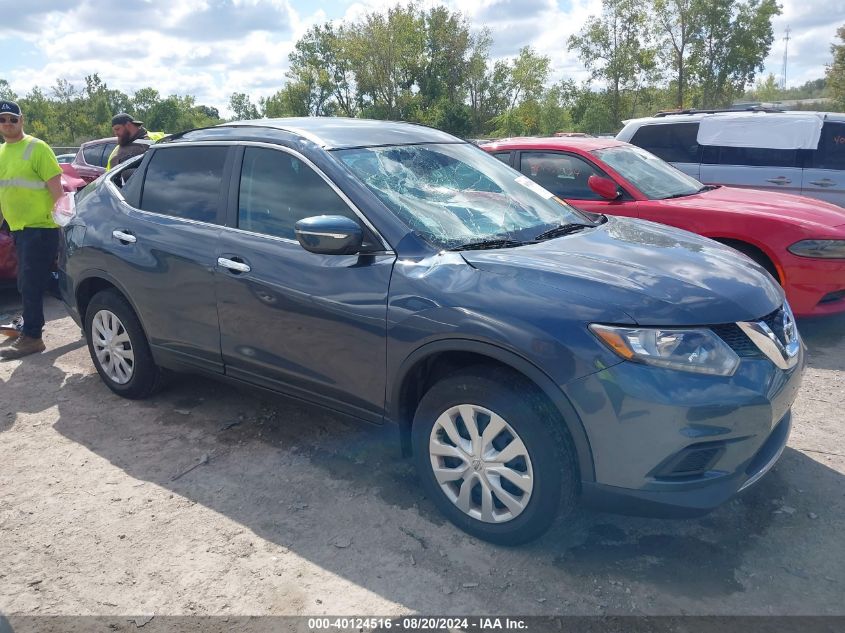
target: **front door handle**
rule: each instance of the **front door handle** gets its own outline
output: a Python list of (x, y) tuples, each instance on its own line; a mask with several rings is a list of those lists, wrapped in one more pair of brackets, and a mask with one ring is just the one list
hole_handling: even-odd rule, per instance
[(772, 183), (778, 185), (783, 185), (790, 184), (792, 180), (782, 176), (774, 178), (766, 179), (767, 182)]
[(134, 235), (126, 231), (120, 230), (114, 230), (112, 234), (114, 238), (124, 243), (136, 243), (137, 239)]
[(827, 178), (823, 178), (825, 179), (814, 181), (810, 181), (809, 185), (810, 184), (821, 187), (830, 187), (835, 185), (837, 183)]
[(251, 271), (251, 268), (248, 264), (223, 257), (219, 257), (217, 260), (218, 265), (235, 272), (242, 273), (247, 273)]

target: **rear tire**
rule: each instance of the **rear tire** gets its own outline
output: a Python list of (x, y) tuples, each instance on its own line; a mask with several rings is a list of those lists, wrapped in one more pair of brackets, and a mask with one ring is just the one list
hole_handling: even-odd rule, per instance
[(560, 416), (554, 411), (536, 386), (514, 372), (480, 366), (449, 375), (435, 384), (420, 400), (413, 422), (412, 435), (415, 464), (423, 486), (441, 512), (460, 528), (473, 536), (502, 545), (515, 545), (535, 539), (547, 530), (562, 507), (567, 512), (574, 506), (577, 477), (571, 450)]
[(162, 371), (155, 363), (145, 334), (136, 314), (125, 298), (116, 291), (111, 289), (99, 292), (91, 300), (85, 314), (84, 331), (92, 361), (105, 384), (116, 394), (129, 399), (144, 399), (156, 391), (161, 385)]

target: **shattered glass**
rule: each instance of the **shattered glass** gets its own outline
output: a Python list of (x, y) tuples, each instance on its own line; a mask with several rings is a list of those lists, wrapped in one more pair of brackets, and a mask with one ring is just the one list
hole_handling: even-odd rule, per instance
[(536, 185), (527, 186), (519, 173), (473, 146), (461, 144), (430, 144), (349, 149), (336, 152), (341, 160), (397, 217), (426, 240), (440, 247), (448, 248), (461, 244), (494, 239), (525, 240), (550, 227), (569, 223), (592, 224), (584, 215)]

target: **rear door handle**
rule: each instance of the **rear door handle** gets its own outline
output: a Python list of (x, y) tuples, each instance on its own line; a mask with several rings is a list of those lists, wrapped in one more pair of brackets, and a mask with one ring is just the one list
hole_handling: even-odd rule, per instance
[(135, 236), (128, 232), (123, 230), (114, 230), (112, 234), (114, 238), (124, 243), (136, 243), (137, 239)]
[(766, 179), (767, 182), (772, 183), (778, 185), (783, 185), (790, 184), (792, 180), (782, 176), (774, 178)]
[(821, 187), (830, 187), (835, 185), (837, 183), (827, 178), (823, 178), (825, 179), (814, 181), (810, 181), (809, 185), (810, 184)]
[(245, 263), (222, 257), (217, 258), (218, 265), (229, 270), (240, 273), (247, 273), (251, 271), (251, 267)]

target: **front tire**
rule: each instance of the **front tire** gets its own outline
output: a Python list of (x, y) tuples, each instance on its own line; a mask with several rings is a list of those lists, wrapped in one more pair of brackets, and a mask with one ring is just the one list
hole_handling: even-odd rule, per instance
[(93, 297), (86, 310), (84, 330), (92, 360), (102, 380), (116, 394), (129, 399), (144, 399), (156, 391), (161, 382), (162, 372), (154, 362), (146, 336), (134, 311), (124, 297), (114, 290), (103, 290)]
[(415, 465), (426, 491), (440, 510), (456, 525), (473, 536), (501, 545), (515, 545), (535, 539), (547, 530), (563, 506), (567, 512), (574, 504), (576, 475), (569, 443), (561, 420), (534, 384), (510, 371), (477, 367), (447, 376), (435, 384), (420, 400), (413, 423), (412, 432)]

